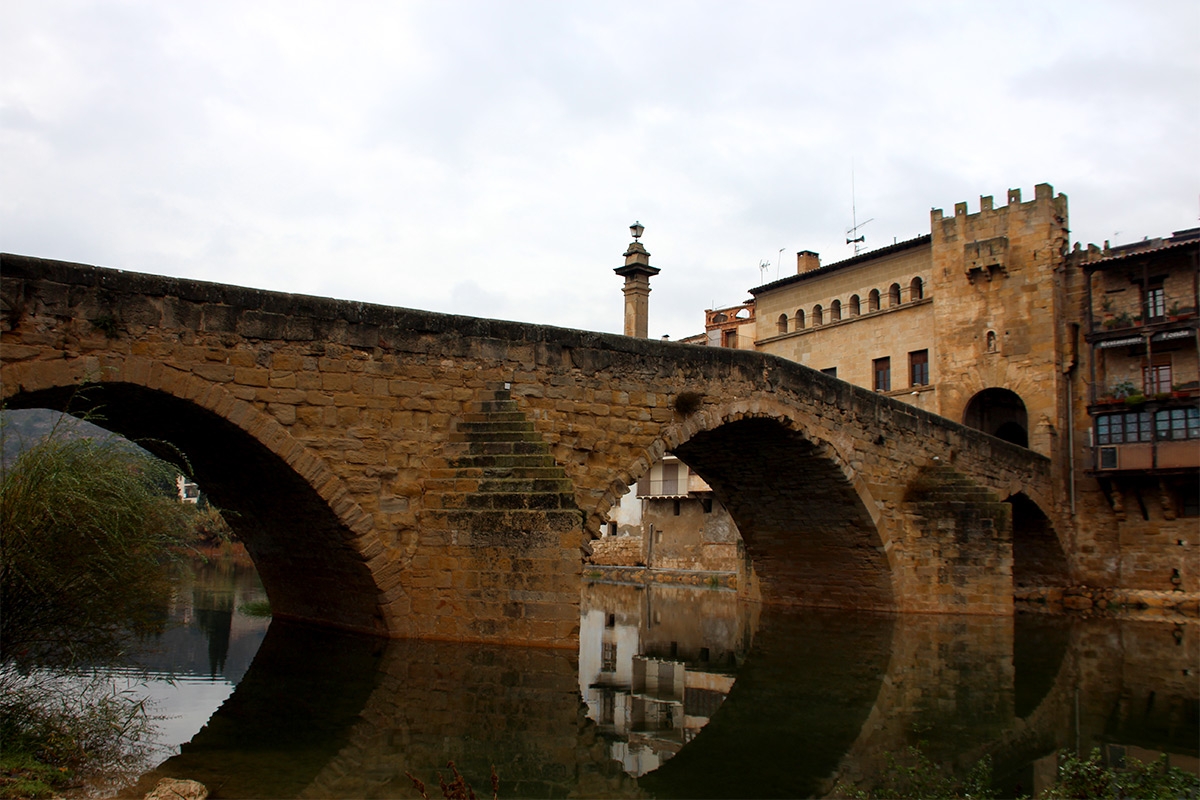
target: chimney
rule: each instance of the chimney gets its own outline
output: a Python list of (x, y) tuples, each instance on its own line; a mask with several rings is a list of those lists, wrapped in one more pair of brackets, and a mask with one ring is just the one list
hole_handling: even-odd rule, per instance
[(819, 254), (815, 252), (806, 250), (797, 253), (797, 274), (801, 274), (807, 272), (820, 268), (820, 261)]

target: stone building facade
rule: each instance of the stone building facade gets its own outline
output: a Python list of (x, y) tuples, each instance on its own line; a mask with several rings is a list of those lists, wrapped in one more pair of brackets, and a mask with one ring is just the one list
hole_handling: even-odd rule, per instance
[[(1200, 585), (1200, 530), (1197, 506), (1200, 448), (1196, 319), (1200, 229), (1125, 247), (1070, 247), (1067, 197), (1040, 183), (1029, 201), (1013, 188), (1002, 206), (986, 195), (972, 214), (965, 202), (955, 204), (952, 216), (933, 208), (929, 233), (826, 266), (810, 250), (797, 253), (797, 274), (751, 289), (755, 350), (775, 354), (1029, 448), (1050, 458), (1055, 476), (1055, 508), (1037, 508), (1018, 495), (1013, 497), (1014, 549), (1022, 548), (1021, 531), (1055, 529), (1057, 545), (1016, 559), (1032, 568), (1014, 576), (1026, 594), (1059, 598), (1065, 585), (1069, 602), (1085, 604), (1098, 596), (1079, 587), (1108, 587), (1147, 593), (1185, 593), (1192, 606)], [(1138, 411), (1113, 416), (1099, 404), (1115, 390), (1145, 399)], [(713, 312), (706, 312), (706, 335), (688, 340), (711, 345), (724, 343)]]
[(1102, 494), (1110, 524), (1115, 524), (1123, 577), (1134, 585), (1159, 586), (1166, 583), (1178, 590), (1195, 591), (1196, 536), (1200, 514), (1200, 488), (1197, 477), (1200, 455), (1200, 375), (1197, 358), (1197, 285), (1200, 280), (1200, 228), (1125, 246), (1081, 249), (1072, 255), (1072, 266), (1082, 269), (1086, 286), (1083, 344), (1088, 364), (1085, 424), (1090, 425), (1087, 447), (1081, 461), (1088, 482)]
[(592, 565), (618, 567), (646, 567), (650, 574), (644, 577), (652, 581), (686, 583), (693, 577), (698, 585), (706, 582), (745, 586), (751, 572), (743, 541), (727, 508), (715, 497), (711, 487), (694, 471), (672, 454), (651, 465), (650, 469), (610, 512), (609, 521), (601, 538), (593, 542), (589, 561)]

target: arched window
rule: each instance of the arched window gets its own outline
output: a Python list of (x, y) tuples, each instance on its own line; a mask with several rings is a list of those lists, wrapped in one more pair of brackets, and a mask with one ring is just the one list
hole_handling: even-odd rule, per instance
[(901, 291), (899, 283), (893, 283), (889, 289), (889, 307), (898, 306), (901, 302)]
[(795, 326), (797, 330), (803, 330), (805, 327), (805, 313), (803, 309), (797, 309), (795, 317)]
[(914, 277), (910, 284), (910, 301), (915, 301), (923, 298), (923, 283), (920, 277)]
[(778, 333), (788, 333), (788, 317), (786, 313), (780, 315), (777, 322), (778, 328)]
[(823, 324), (823, 310), (822, 305), (818, 304), (814, 306), (812, 313), (812, 318), (814, 326), (819, 326)]
[(849, 302), (849, 314), (852, 318), (860, 315), (861, 308), (859, 295), (855, 294), (850, 297)]
[(872, 289), (869, 294), (868, 301), (868, 312), (874, 312), (880, 310), (880, 293), (877, 289)]
[(836, 322), (841, 320), (841, 301), (836, 299), (832, 301), (830, 308), (830, 322)]

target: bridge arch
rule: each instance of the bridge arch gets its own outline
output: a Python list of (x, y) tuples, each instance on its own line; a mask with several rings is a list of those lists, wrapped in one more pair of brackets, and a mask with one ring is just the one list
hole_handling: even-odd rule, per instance
[(683, 421), (666, 426), (655, 441), (608, 492), (591, 520), (602, 519), (625, 491), (663, 455), (673, 453), (704, 479), (731, 515), (754, 562), (765, 600), (803, 606), (892, 610), (898, 607), (894, 582), (895, 565), (890, 562), (891, 543), (896, 534), (882, 515), (869, 486), (854, 473), (849, 455), (799, 422), (795, 411), (765, 400), (739, 400), (695, 413)]
[(1013, 554), (1013, 585), (1018, 588), (1040, 586), (1062, 587), (1069, 584), (1069, 564), (1063, 545), (1051, 520), (1035, 500), (1022, 491), (1008, 497), (1006, 501), (1012, 508)]
[(36, 363), (35, 368), (6, 370), (2, 399), (8, 408), (49, 408), (78, 415), (95, 412), (97, 425), (133, 440), (194, 476), (247, 547), (265, 587), (275, 616), (310, 621), (368, 633), (387, 633), (386, 624), (379, 602), (380, 578), (397, 567), (375, 557), (384, 551), (370, 515), (355, 502), (349, 488), (322, 460), (268, 414), (239, 399), (218, 384), (141, 359), (108, 360), (101, 366), (82, 359)]

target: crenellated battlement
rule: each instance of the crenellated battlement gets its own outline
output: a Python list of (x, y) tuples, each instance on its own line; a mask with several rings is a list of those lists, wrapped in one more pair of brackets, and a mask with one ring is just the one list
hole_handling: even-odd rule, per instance
[(931, 230), (936, 230), (939, 226), (956, 225), (958, 220), (969, 222), (977, 221), (990, 215), (999, 214), (1008, 215), (1012, 209), (1019, 209), (1027, 214), (1044, 208), (1065, 218), (1067, 198), (1065, 194), (1054, 195), (1053, 187), (1048, 183), (1036, 184), (1034, 199), (1023, 203), (1021, 189), (1009, 189), (1007, 193), (1007, 205), (998, 207), (994, 206), (994, 198), (990, 195), (981, 195), (978, 212), (970, 214), (967, 201), (955, 203), (953, 217), (946, 217), (943, 210), (939, 208), (931, 208)]

